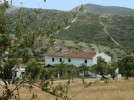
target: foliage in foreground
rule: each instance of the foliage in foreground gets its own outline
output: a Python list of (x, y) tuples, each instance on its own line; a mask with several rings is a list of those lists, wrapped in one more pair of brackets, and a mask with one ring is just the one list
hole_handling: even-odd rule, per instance
[[(28, 16), (29, 20), (27, 22), (23, 17), (23, 10), (21, 9), (19, 10), (18, 19), (14, 21), (15, 20), (10, 19), (6, 14), (6, 10), (9, 6), (7, 1), (5, 0), (4, 0), (4, 4), (0, 5), (0, 53), (0, 79), (3, 81), (4, 85), (0, 84), (5, 90), (4, 89), (3, 94), (0, 98), (2, 100), (8, 100), (14, 98), (18, 100), (20, 100), (20, 96), (19, 89), (23, 86), (27, 86), (31, 89), (34, 86), (39, 88), (43, 91), (60, 98), (64, 100), (69, 100), (74, 97), (69, 98), (67, 94), (70, 83), (70, 81), (69, 81), (64, 85), (60, 84), (56, 86), (53, 86), (53, 82), (51, 79), (52, 76), (48, 70), (48, 69), (41, 68), (39, 71), (39, 67), (37, 62), (35, 61), (30, 62), (29, 63), (30, 59), (35, 59), (30, 51), (37, 46), (38, 41), (42, 36), (47, 37), (51, 36), (51, 35), (54, 31), (52, 27), (52, 31), (47, 33), (48, 34), (41, 34), (44, 30), (37, 25), (36, 31), (33, 31), (30, 26), (32, 25), (30, 24), (36, 22), (35, 20), (38, 16), (38, 12), (36, 9), (34, 15), (30, 15)], [(17, 72), (15, 71), (23, 66), (24, 65), (26, 65), (26, 73), (23, 78), (22, 80), (18, 80), (15, 78), (14, 71)], [(11, 82), (16, 86), (12, 89), (9, 89), (9, 84), (7, 84)], [(68, 20), (66, 19), (64, 23), (65, 23), (65, 27), (68, 23)], [(32, 99), (36, 98), (37, 96), (33, 94)], [(17, 94), (13, 94), (16, 90)], [(37, 82), (36, 79), (41, 79)], [(53, 39), (51, 39), (51, 44), (53, 41)], [(11, 80), (7, 79), (11, 77)], [(59, 26), (58, 29), (60, 29)], [(6, 81), (8, 80), (9, 82)]]

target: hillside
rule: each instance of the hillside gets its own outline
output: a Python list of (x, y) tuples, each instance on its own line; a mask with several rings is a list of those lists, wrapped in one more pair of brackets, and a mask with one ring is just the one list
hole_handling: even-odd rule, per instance
[[(30, 29), (36, 33), (47, 34), (51, 34), (57, 31), (57, 30), (62, 28), (66, 26), (65, 25), (64, 20), (67, 19), (68, 19), (68, 21), (72, 20), (73, 14), (73, 12), (68, 12), (56, 10), (42, 9), (35, 9), (25, 8), (21, 8), (19, 9), (12, 10), (7, 10), (7, 12), (8, 12), (10, 16), (10, 20), (15, 21), (20, 21), (17, 19), (19, 19), (21, 15), (21, 17), (24, 23), (28, 25)], [(40, 32), (36, 30), (38, 29), (40, 28)], [(10, 11), (12, 12), (9, 12)]]
[(9, 13), (7, 14), (14, 12), (19, 9), (21, 8), (14, 6), (10, 6), (6, 9), (6, 13)]
[[(104, 6), (93, 4), (85, 4), (84, 7), (84, 12), (91, 12), (99, 14), (109, 14), (122, 15), (134, 15), (134, 9), (127, 8), (123, 7), (109, 6)], [(73, 9), (74, 10), (75, 10), (79, 8), (79, 6)]]
[[(126, 52), (130, 52), (132, 51), (134, 47), (133, 42), (134, 44), (134, 26), (133, 19), (134, 21), (134, 16), (128, 15), (116, 15), (96, 14), (88, 12), (80, 13), (79, 13), (75, 19), (73, 16), (74, 12), (69, 12), (54, 10), (34, 9), (25, 8), (21, 8), (14, 11), (13, 10), (11, 14), (10, 12), (10, 18), (15, 21), (17, 21), (20, 15), (20, 12), (24, 12), (21, 15), (23, 19), (23, 21), (27, 23), (28, 24), (30, 23), (30, 30), (31, 30), (37, 34), (43, 34), (45, 35), (52, 34), (53, 38), (61, 40), (64, 40), (75, 41), (76, 43), (83, 42), (91, 44), (94, 44), (98, 46), (106, 46), (112, 49), (114, 48), (118, 48), (122, 50), (124, 49)], [(67, 24), (66, 26), (64, 20), (67, 19), (68, 19), (68, 27)], [(34, 20), (35, 21), (31, 23), (30, 22), (31, 19), (35, 17), (33, 16), (36, 16)], [(40, 30), (36, 30), (40, 28), (42, 30), (38, 31)]]
[[(131, 49), (134, 48), (133, 44), (134, 42), (134, 31), (133, 26), (134, 28), (133, 19), (134, 21), (134, 16), (127, 16), (109, 15), (102, 15), (90, 13), (85, 13), (80, 15), (79, 15), (77, 20), (72, 24), (70, 25), (71, 27), (65, 30), (59, 31), (61, 32), (57, 35), (55, 35), (56, 38), (61, 39), (79, 41), (83, 41), (87, 43), (93, 43), (102, 45), (115, 46), (113, 47), (118, 46), (112, 41), (111, 37), (117, 42), (120, 44), (120, 47), (131, 48)], [(105, 26), (105, 29), (104, 27), (102, 24), (102, 22)], [(106, 32), (105, 30), (107, 30), (107, 34)]]

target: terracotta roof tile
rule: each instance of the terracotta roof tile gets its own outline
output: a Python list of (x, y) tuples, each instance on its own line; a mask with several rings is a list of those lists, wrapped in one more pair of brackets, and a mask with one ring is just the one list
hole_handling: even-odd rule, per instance
[(48, 53), (47, 56), (55, 57), (59, 57), (72, 58), (83, 58), (88, 59), (92, 58), (97, 54), (93, 52), (50, 52), (52, 53)]

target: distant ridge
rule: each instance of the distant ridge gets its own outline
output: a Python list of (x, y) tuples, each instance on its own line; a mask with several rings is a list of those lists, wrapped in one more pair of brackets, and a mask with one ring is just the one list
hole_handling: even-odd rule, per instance
[[(99, 14), (109, 14), (122, 15), (134, 15), (134, 9), (122, 7), (112, 6), (104, 6), (93, 4), (85, 4), (84, 7), (84, 12), (91, 12)], [(78, 6), (73, 9), (74, 10), (75, 10), (79, 8), (81, 6)]]
[(10, 5), (9, 8), (6, 9), (7, 14), (8, 13), (12, 13), (12, 12), (17, 10), (21, 8), (16, 6)]

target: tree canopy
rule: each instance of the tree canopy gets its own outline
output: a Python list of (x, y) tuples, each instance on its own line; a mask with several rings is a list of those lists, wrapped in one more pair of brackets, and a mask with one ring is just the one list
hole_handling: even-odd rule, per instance
[(134, 56), (129, 56), (131, 55), (127, 56), (126, 56), (121, 59), (118, 63), (119, 69), (121, 73), (121, 74), (126, 76), (126, 78), (127, 80), (130, 74), (130, 72), (134, 70)]

